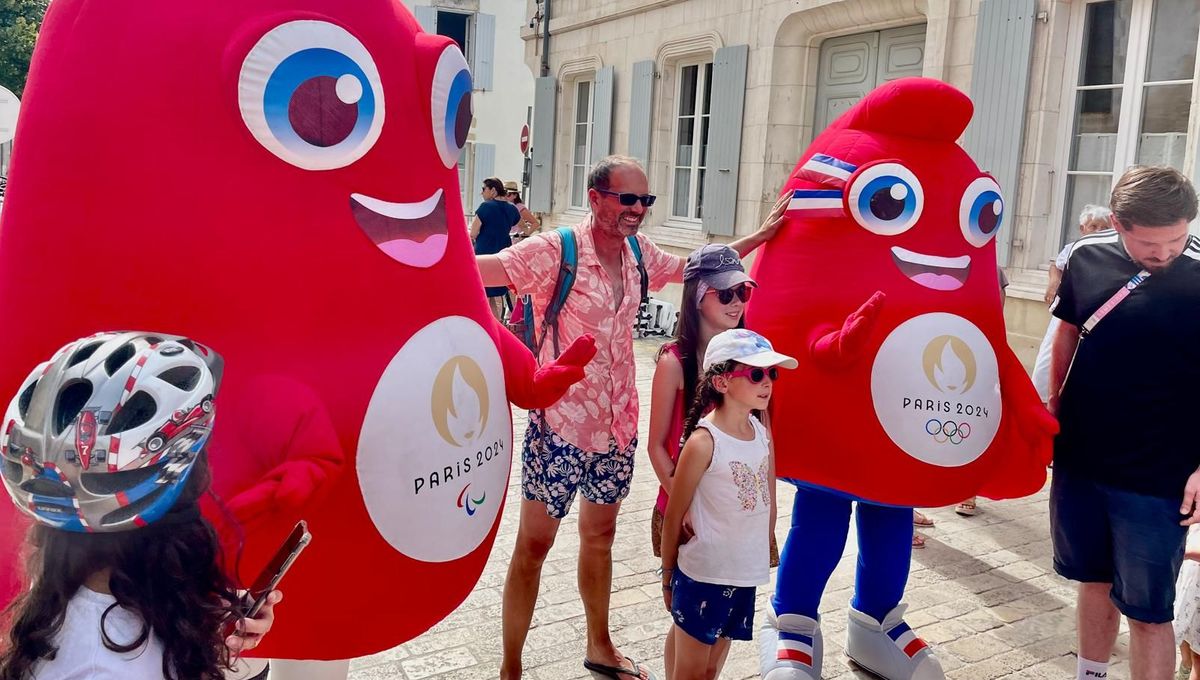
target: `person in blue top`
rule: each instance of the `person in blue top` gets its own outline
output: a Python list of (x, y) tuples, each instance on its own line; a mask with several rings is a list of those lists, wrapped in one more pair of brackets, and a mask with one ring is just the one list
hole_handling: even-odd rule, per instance
[[(514, 205), (501, 199), (505, 194), (505, 187), (501, 180), (493, 177), (484, 180), (481, 195), (484, 200), (476, 210), (470, 229), (470, 234), (476, 255), (488, 255), (498, 253), (512, 244), (510, 234), (511, 228), (520, 221), (520, 213)], [(509, 289), (502, 287), (486, 287), (486, 291), (492, 311), (498, 320), (504, 322), (505, 299)]]

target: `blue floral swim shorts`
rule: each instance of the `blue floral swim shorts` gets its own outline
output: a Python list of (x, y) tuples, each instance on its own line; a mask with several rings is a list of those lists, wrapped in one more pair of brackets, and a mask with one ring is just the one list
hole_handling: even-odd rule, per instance
[(607, 452), (587, 452), (565, 441), (545, 424), (539, 411), (531, 411), (523, 447), (522, 485), (524, 498), (545, 503), (549, 516), (560, 519), (567, 515), (577, 492), (581, 492), (586, 500), (599, 504), (616, 504), (628, 495), (632, 478), (637, 440), (633, 439), (627, 447), (619, 449), (613, 438)]

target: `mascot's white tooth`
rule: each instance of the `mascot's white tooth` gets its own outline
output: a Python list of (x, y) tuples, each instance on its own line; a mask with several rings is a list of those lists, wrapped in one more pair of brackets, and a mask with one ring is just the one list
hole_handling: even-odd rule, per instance
[(407, 203), (389, 202), (362, 194), (351, 194), (351, 198), (367, 209), (371, 211), (389, 218), (413, 220), (428, 216), (435, 210), (443, 194), (442, 190), (438, 189), (428, 199), (415, 203)]

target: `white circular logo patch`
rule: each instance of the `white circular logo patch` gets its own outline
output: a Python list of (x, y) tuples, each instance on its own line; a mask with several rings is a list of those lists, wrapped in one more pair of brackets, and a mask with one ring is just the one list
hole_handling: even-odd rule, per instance
[(475, 320), (455, 316), (437, 320), (416, 333), (393, 358), (378, 383), (367, 410), (359, 440), (357, 472), (367, 510), (380, 535), (399, 552), (424, 562), (443, 562), (458, 559), (474, 551), (489, 533), (501, 507), (510, 472), (512, 431), (500, 357), (492, 339)]
[(946, 467), (963, 466), (977, 459), (993, 441), (1001, 419), (1001, 400), (997, 360), (991, 344), (976, 326), (962, 317), (946, 313), (930, 313), (909, 320), (897, 327), (883, 343), (876, 357), (871, 376), (871, 390), (877, 417), (892, 441), (909, 455), (926, 463)]

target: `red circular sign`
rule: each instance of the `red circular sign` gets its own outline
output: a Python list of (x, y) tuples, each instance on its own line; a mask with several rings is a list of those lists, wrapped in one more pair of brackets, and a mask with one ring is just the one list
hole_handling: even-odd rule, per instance
[(522, 154), (527, 153), (529, 146), (530, 133), (528, 125), (524, 125), (522, 128), (520, 138), (520, 150)]

